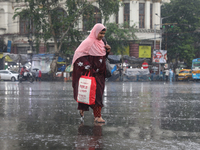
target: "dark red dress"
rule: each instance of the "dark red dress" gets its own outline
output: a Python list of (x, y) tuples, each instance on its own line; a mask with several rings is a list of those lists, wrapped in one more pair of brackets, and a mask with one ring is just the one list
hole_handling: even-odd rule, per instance
[[(78, 84), (80, 76), (85, 74), (86, 72), (86, 68), (90, 66), (91, 74), (94, 78), (95, 77), (97, 85), (96, 92), (96, 96), (95, 105), (97, 105), (103, 107), (103, 95), (105, 84), (106, 68), (106, 64), (105, 62), (106, 56), (84, 56), (79, 58), (75, 61), (73, 69), (72, 82), (72, 86), (74, 90), (74, 99), (77, 100), (78, 90)], [(78, 109), (81, 110), (88, 111), (89, 109), (89, 105), (80, 103), (78, 103)]]

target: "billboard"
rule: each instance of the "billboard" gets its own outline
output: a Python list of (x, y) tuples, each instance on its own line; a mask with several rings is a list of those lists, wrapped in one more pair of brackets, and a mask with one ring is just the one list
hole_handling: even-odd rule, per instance
[(151, 58), (151, 46), (139, 46), (139, 58)]
[(7, 52), (10, 53), (11, 51), (11, 43), (12, 43), (9, 39), (8, 41), (7, 48)]
[(153, 53), (153, 62), (156, 63), (166, 63), (167, 61), (167, 50), (154, 50)]

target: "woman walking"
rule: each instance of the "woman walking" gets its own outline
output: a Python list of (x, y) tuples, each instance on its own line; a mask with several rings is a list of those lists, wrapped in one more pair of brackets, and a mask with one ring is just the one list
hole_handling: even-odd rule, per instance
[(82, 42), (76, 50), (73, 59), (72, 63), (73, 65), (72, 86), (74, 91), (74, 99), (77, 100), (78, 90), (78, 86), (79, 78), (87, 72), (90, 71), (91, 75), (91, 76), (95, 77), (97, 85), (96, 90), (96, 94), (95, 105), (89, 105), (81, 103), (78, 103), (78, 109), (80, 112), (81, 117), (84, 117), (84, 111), (89, 111), (89, 107), (93, 108), (94, 120), (96, 122), (106, 122), (102, 118), (101, 114), (101, 110), (104, 105), (103, 104), (103, 94), (105, 85), (106, 67), (106, 56), (110, 51), (111, 48), (107, 43), (106, 46), (102, 40), (105, 35), (106, 31), (105, 25), (98, 23), (93, 27), (88, 37)]

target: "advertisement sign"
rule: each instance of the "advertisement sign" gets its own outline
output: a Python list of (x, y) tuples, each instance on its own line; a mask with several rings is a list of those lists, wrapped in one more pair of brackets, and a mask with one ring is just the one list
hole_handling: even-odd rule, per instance
[(12, 41), (8, 40), (7, 47), (7, 52), (10, 53), (11, 51), (11, 42)]
[(145, 61), (142, 65), (143, 69), (147, 69), (148, 67), (148, 63), (146, 62)]
[(167, 50), (154, 50), (153, 53), (153, 62), (158, 63), (166, 63), (167, 61)]
[(167, 69), (168, 68), (168, 64), (164, 64), (164, 68)]
[[(129, 46), (126, 46), (125, 48), (124, 46), (123, 55), (129, 55), (127, 56), (131, 55), (129, 53)], [(118, 54), (121, 55), (121, 52), (120, 47), (117, 51)]]
[(139, 46), (139, 58), (151, 58), (151, 46)]

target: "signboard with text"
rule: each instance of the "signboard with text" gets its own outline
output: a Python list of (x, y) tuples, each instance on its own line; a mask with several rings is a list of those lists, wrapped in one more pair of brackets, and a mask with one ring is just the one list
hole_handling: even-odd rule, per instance
[(148, 67), (148, 63), (146, 62), (145, 61), (142, 65), (143, 69), (147, 69)]
[(12, 41), (8, 40), (7, 47), (7, 52), (10, 53), (11, 51), (11, 42)]
[(153, 53), (153, 59), (152, 59), (154, 63), (166, 63), (167, 61), (167, 50), (154, 50)]
[(151, 46), (139, 46), (139, 58), (151, 58)]

